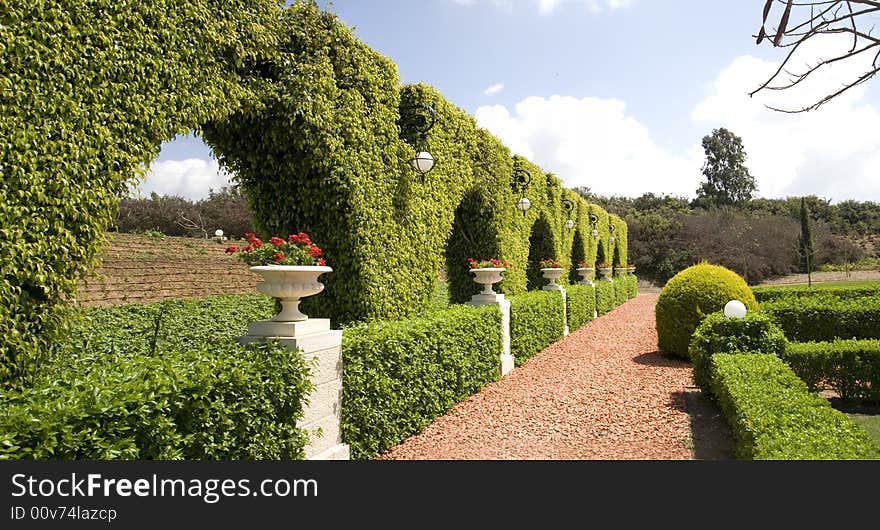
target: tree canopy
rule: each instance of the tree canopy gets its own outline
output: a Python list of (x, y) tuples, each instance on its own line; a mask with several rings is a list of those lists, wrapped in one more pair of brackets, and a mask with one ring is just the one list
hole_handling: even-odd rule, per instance
[(706, 206), (716, 206), (737, 205), (751, 200), (753, 194), (757, 189), (755, 179), (750, 173), (745, 164), (746, 154), (740, 137), (724, 128), (713, 130), (712, 134), (704, 137), (702, 143), (706, 156), (706, 160), (702, 172), (706, 179), (697, 190), (697, 200), (699, 204)]

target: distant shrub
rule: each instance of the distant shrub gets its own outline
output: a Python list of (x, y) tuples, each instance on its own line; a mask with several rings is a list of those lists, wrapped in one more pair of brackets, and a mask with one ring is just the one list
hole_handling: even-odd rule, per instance
[(656, 325), (658, 336), (658, 344), (660, 351), (687, 359), (689, 358), (688, 348), (694, 331), (706, 315), (723, 309), (726, 303), (731, 300), (741, 300), (750, 311), (758, 311), (758, 305), (746, 282), (734, 272), (721, 266), (709, 264), (704, 262), (690, 267), (676, 274), (662, 289), (655, 308)]

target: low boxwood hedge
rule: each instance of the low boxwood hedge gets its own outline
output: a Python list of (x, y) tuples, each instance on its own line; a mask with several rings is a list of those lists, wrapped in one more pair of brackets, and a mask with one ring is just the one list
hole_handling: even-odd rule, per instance
[(567, 315), (569, 330), (573, 332), (592, 320), (594, 316), (596, 304), (596, 299), (594, 287), (587, 285), (572, 285), (566, 289), (567, 293)]
[(598, 316), (601, 316), (611, 311), (616, 307), (615, 300), (615, 292), (614, 283), (608, 281), (601, 280), (594, 282), (596, 294), (596, 304)]
[(783, 330), (788, 339), (795, 342), (813, 342), (830, 341), (836, 339), (880, 339), (880, 297), (844, 299), (829, 295), (809, 297), (785, 297), (761, 304), (761, 309), (772, 317)]
[(629, 282), (626, 276), (620, 276), (615, 278), (613, 282), (614, 288), (614, 306), (616, 307), (624, 303), (629, 300), (629, 290), (630, 292)]
[(867, 434), (840, 411), (834, 410), (826, 400), (810, 393), (805, 383), (775, 354), (725, 354), (719, 353), (711, 357), (711, 388), (733, 430), (736, 441), (736, 457), (748, 459), (820, 459), (827, 460), (880, 458), (880, 452), (871, 442)]
[(787, 341), (782, 331), (767, 315), (756, 312), (748, 312), (744, 318), (732, 319), (725, 316), (722, 310), (706, 316), (692, 336), (689, 348), (689, 354), (693, 364), (693, 382), (705, 392), (710, 392), (710, 359), (716, 353), (743, 353), (756, 352), (780, 355), (785, 352)]
[(516, 365), (520, 366), (530, 358), (564, 336), (564, 314), (563, 301), (560, 293), (552, 291), (533, 291), (511, 297), (510, 333), (511, 337), (511, 352), (514, 356)]
[(638, 277), (634, 275), (627, 275), (625, 278), (627, 283), (628, 291), (628, 296), (630, 299), (635, 298), (638, 294)]
[(301, 459), (308, 435), (295, 424), (302, 416), (303, 397), (311, 388), (308, 368), (298, 353), (276, 345), (239, 346), (233, 338), (244, 333), (248, 320), (271, 316), (272, 301), (262, 296), (227, 296), (84, 310), (71, 335), (26, 389), (0, 394), (0, 459)]
[(782, 356), (795, 372), (808, 386), (813, 391), (828, 387), (834, 390), (844, 399), (857, 399), (880, 401), (880, 340), (850, 340), (823, 342), (790, 343)]
[(772, 301), (780, 298), (799, 297), (808, 297), (830, 295), (843, 299), (874, 297), (880, 296), (880, 282), (873, 285), (837, 285), (831, 284), (827, 285), (801, 286), (769, 286), (753, 287), (753, 292), (758, 302)]
[[(344, 379), (342, 417), (342, 439), (350, 445), (352, 459), (368, 459), (399, 443), (428, 425), (462, 399), (476, 392), (488, 383), (498, 378), (501, 349), (501, 314), (496, 306), (485, 306), (477, 309), (459, 305), (419, 317), (397, 321), (378, 321), (345, 328), (343, 336)], [(560, 300), (557, 321), (562, 319), (561, 296), (556, 295)]]

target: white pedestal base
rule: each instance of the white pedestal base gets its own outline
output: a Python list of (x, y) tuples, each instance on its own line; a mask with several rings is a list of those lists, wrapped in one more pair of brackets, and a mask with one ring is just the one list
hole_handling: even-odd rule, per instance
[(502, 350), (500, 354), (499, 372), (502, 377), (512, 371), (515, 365), (513, 355), (511, 354), (510, 347), (511, 340), (510, 335), (510, 300), (505, 299), (503, 294), (486, 295), (482, 294), (473, 295), (469, 305), (475, 307), (479, 307), (485, 305), (497, 305), (502, 315)]
[(341, 418), (342, 384), (343, 369), (341, 351), (342, 331), (330, 330), (330, 319), (310, 319), (299, 322), (279, 322), (269, 321), (253, 322), (249, 324), (249, 335), (238, 338), (241, 344), (274, 340), (293, 350), (302, 350), (303, 357), (311, 365), (311, 379), (314, 389), (306, 398), (308, 402), (304, 407), (304, 416), (296, 425), (309, 433), (310, 442), (305, 448), (306, 460), (346, 460), (350, 458), (348, 445), (342, 443), (340, 426)]

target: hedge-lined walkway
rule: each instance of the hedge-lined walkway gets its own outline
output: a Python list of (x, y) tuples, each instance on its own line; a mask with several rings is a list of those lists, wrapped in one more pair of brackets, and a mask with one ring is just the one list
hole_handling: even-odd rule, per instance
[(456, 405), (454, 409), (421, 432), (379, 457), (387, 459), (564, 459), (693, 459), (689, 418), (685, 410), (684, 388), (692, 385), (690, 364), (669, 359), (656, 353), (657, 341), (653, 310), (658, 295), (642, 294), (547, 348), (503, 379), (489, 385), (481, 392)]

